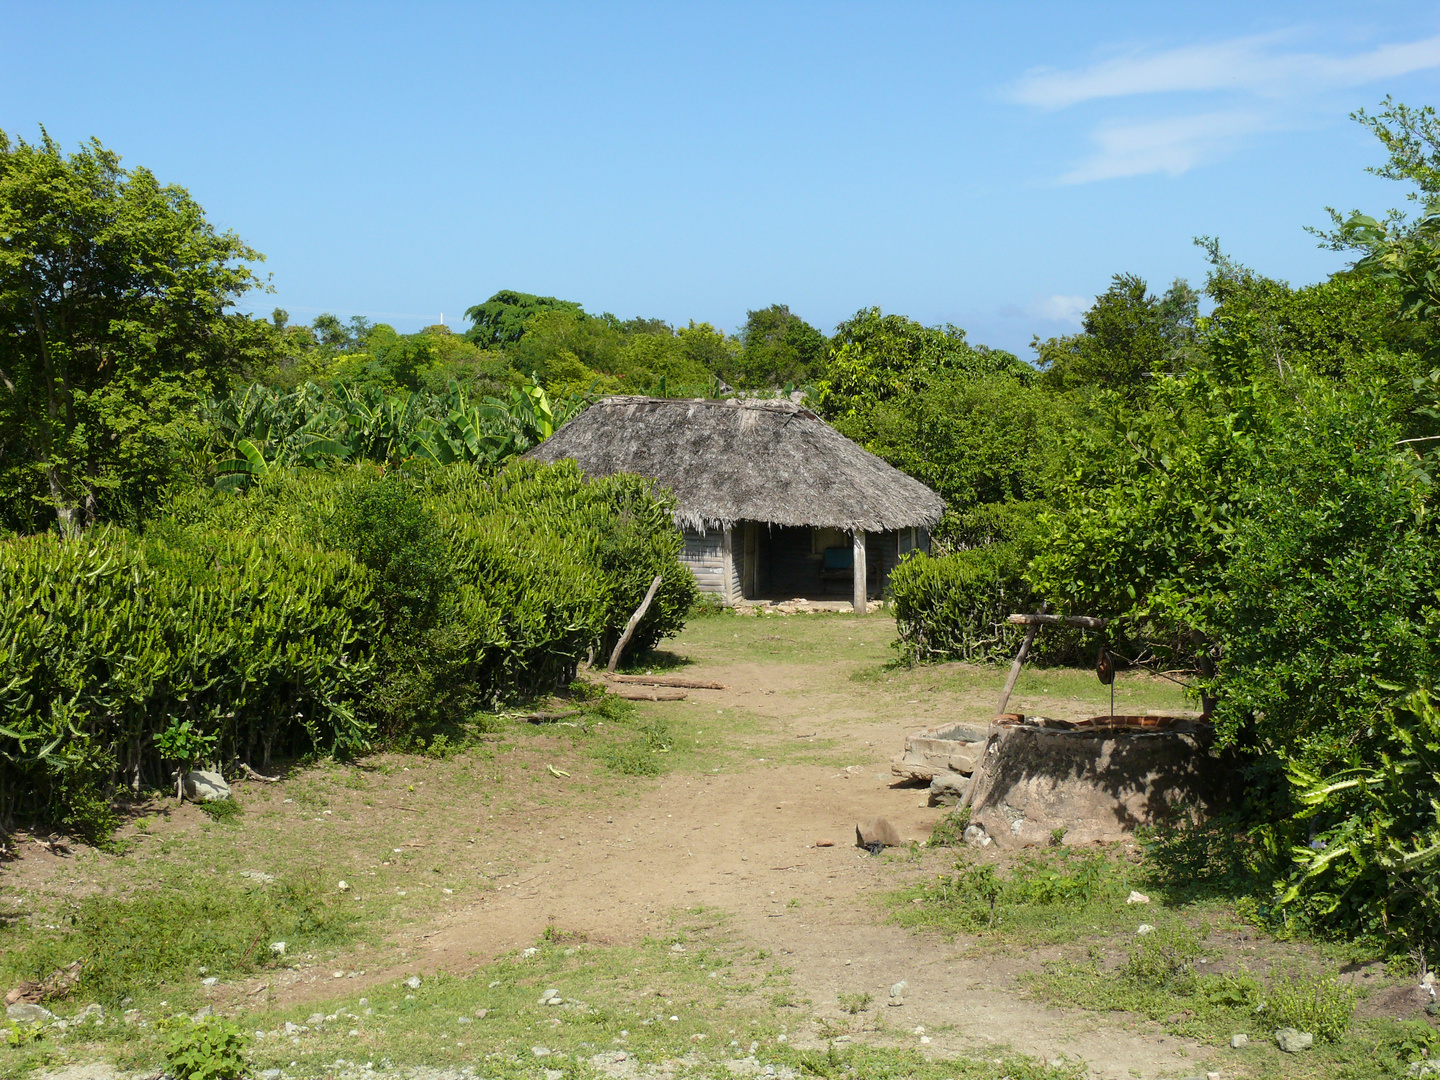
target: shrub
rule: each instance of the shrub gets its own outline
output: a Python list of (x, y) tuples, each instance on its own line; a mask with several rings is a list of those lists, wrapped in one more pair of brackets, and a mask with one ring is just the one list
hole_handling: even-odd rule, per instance
[(1354, 992), (1331, 979), (1280, 979), (1273, 983), (1258, 1011), (1277, 1027), (1288, 1026), (1313, 1033), (1321, 1041), (1338, 1042), (1344, 1036), (1354, 1013), (1355, 999)]
[[(904, 663), (958, 660), (976, 662), (1007, 660), (1016, 654), (1025, 629), (1006, 623), (1008, 614), (1037, 610), (1040, 602), (1024, 578), (1028, 547), (1020, 541), (1008, 541), (936, 557), (918, 554), (903, 560), (890, 575), (889, 587), (897, 623), (898, 638), (896, 646)], [(1065, 663), (1084, 662), (1084, 638), (1080, 633), (1049, 628), (1035, 639), (1031, 657), (1039, 662)]]
[(247, 1040), (233, 1023), (213, 1016), (195, 1020), (181, 1019), (168, 1025), (165, 1053), (169, 1071), (179, 1080), (239, 1080), (247, 1070), (243, 1053)]
[(1291, 848), (1296, 868), (1281, 897), (1281, 911), (1312, 927), (1337, 934), (1383, 940), (1395, 951), (1413, 951), (1432, 959), (1440, 947), (1440, 707), (1431, 691), (1418, 691), (1380, 715), (1368, 732), (1374, 748), (1352, 767), (1323, 776), (1294, 764), (1289, 775), (1302, 810), (1300, 828), (1310, 828), (1312, 838)]
[(366, 746), (367, 732), (351, 704), (372, 673), (365, 643), (374, 637), (375, 615), (369, 573), (347, 556), (277, 537), (260, 540), (198, 529), (170, 530), (167, 542), (106, 529), (69, 543), (49, 535), (18, 539), (0, 544), (0, 716), (0, 817), (23, 813), (60, 822), (79, 835), (104, 835), (113, 824), (106, 785), (117, 775), (137, 791), (147, 779), (162, 786), (170, 784), (158, 738), (185, 723), (210, 746), (212, 762), (324, 747), (351, 753)]

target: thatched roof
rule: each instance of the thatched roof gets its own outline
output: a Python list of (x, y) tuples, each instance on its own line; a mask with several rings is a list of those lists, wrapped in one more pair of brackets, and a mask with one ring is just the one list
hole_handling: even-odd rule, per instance
[(805, 408), (786, 401), (748, 401), (683, 400), (620, 396), (603, 399), (573, 418), (526, 456), (548, 462), (573, 457), (585, 474), (598, 477), (626, 471), (653, 479), (673, 492), (678, 502), (677, 524), (701, 530), (748, 520), (784, 525), (884, 531), (936, 524), (944, 509), (943, 500), (930, 489), (849, 440)]

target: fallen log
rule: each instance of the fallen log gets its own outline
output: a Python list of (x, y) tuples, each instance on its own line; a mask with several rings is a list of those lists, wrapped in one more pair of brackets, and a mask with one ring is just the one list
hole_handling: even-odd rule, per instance
[(613, 689), (609, 692), (617, 697), (628, 700), (651, 701), (673, 701), (686, 699), (687, 695), (685, 690), (678, 689), (625, 686)]
[(610, 682), (660, 687), (673, 687), (693, 689), (724, 690), (729, 688), (725, 685), (715, 682), (688, 679), (683, 677), (671, 676), (630, 675), (610, 674), (606, 676)]
[(537, 712), (520, 715), (516, 718), (532, 723), (551, 723), (582, 714), (581, 710), (576, 709), (562, 712)]

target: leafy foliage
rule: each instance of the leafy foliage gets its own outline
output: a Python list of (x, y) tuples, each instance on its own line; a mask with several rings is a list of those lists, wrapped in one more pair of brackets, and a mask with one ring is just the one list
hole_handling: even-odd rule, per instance
[(1280, 900), (1287, 914), (1301, 916), (1308, 924), (1350, 936), (1379, 938), (1391, 935), (1420, 956), (1434, 957), (1437, 948), (1436, 931), (1440, 924), (1440, 709), (1429, 690), (1420, 690), (1376, 718), (1370, 749), (1359, 764), (1326, 775), (1293, 763), (1289, 774), (1312, 839), (1293, 846), (1294, 873)]
[(181, 448), (195, 428), (194, 407), (266, 348), (264, 325), (225, 310), (259, 282), (248, 265), (262, 258), (232, 232), (218, 233), (183, 188), (161, 185), (147, 169), (123, 170), (118, 155), (93, 140), (68, 158), (47, 134), (35, 145), (0, 134), (0, 363), (0, 520), (28, 531), (40, 525), (36, 511), (47, 507), (67, 533), (100, 519), (137, 515), (187, 471)]
[(212, 1016), (196, 1020), (181, 1019), (170, 1024), (166, 1041), (166, 1061), (170, 1072), (179, 1080), (239, 1080), (248, 1069), (244, 1055), (247, 1039), (233, 1022)]

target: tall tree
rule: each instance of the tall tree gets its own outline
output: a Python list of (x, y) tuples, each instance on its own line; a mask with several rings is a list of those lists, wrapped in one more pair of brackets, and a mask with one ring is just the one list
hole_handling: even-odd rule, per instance
[(49, 502), (67, 534), (98, 518), (104, 493), (120, 491), (117, 502), (155, 491), (173, 465), (178, 433), (193, 421), (194, 407), (264, 351), (276, 334), (270, 324), (226, 313), (238, 298), (261, 283), (248, 265), (263, 258), (231, 232), (218, 233), (183, 187), (160, 184), (148, 169), (124, 170), (118, 155), (92, 140), (67, 157), (47, 133), (34, 145), (0, 132), (0, 431), (0, 476), (13, 518), (27, 519), (23, 504), (36, 498)]
[(1110, 288), (1098, 297), (1084, 317), (1082, 333), (1033, 342), (1043, 372), (1042, 383), (1058, 390), (1091, 387), (1115, 390), (1132, 399), (1147, 395), (1149, 377), (1182, 368), (1186, 349), (1194, 340), (1199, 294), (1182, 279), (1177, 279), (1161, 298), (1149, 293), (1145, 280), (1133, 274), (1114, 275)]
[(583, 309), (578, 303), (509, 290), (501, 290), (483, 303), (470, 307), (464, 314), (473, 324), (466, 337), (485, 348), (500, 347), (518, 342), (525, 334), (529, 321), (536, 315), (551, 311), (563, 311), (583, 315)]
[(827, 341), (822, 333), (791, 312), (787, 305), (775, 304), (765, 308), (747, 312), (747, 321), (739, 336), (742, 344), (736, 374), (743, 385), (754, 387), (775, 387), (804, 382), (818, 376), (822, 370)]

